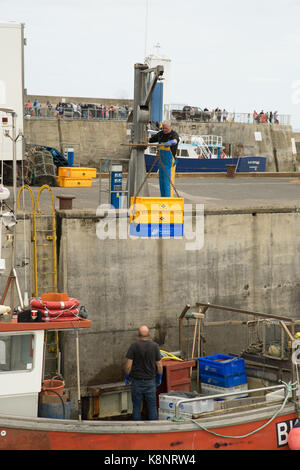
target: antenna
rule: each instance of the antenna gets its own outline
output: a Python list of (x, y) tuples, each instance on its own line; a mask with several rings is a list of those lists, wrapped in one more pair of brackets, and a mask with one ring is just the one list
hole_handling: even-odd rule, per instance
[(148, 33), (148, 4), (149, 0), (145, 0), (146, 2), (146, 6), (145, 23), (145, 42), (144, 57), (145, 59), (147, 55), (147, 51)]
[(156, 54), (159, 55), (159, 50), (161, 47), (160, 43), (158, 41), (154, 47), (156, 50)]

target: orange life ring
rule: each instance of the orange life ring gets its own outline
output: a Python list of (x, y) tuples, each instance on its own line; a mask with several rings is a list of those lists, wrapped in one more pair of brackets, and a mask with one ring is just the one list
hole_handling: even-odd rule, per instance
[(226, 156), (225, 152), (223, 151), (221, 155), (221, 158), (225, 158)]
[(74, 307), (77, 307), (80, 303), (78, 299), (74, 298), (70, 298), (66, 301), (44, 301), (39, 297), (40, 298), (35, 298), (31, 299), (31, 306), (35, 308), (41, 309), (46, 308), (52, 310), (62, 310)]

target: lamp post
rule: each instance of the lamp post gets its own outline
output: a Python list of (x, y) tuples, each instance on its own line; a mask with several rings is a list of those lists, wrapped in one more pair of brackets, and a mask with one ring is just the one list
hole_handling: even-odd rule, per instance
[[(19, 132), (16, 137), (16, 114), (14, 110), (10, 108), (4, 107), (0, 107), (0, 111), (12, 115), (12, 136), (10, 135), (8, 130), (5, 130), (4, 135), (12, 140), (13, 148), (12, 157), (13, 155), (13, 214), (16, 219), (17, 203), (17, 176), (16, 153), (16, 143), (19, 137), (23, 134)], [(16, 224), (14, 224), (13, 229), (12, 252), (11, 266), (11, 270), (8, 281), (6, 286), (5, 291), (2, 297), (1, 302), (3, 305), (11, 281), (15, 281), (20, 303), (20, 304), (23, 309), (23, 302), (21, 294), (17, 276), (15, 268), (16, 260), (15, 240), (16, 238)], [(13, 289), (11, 289), (11, 309), (13, 310), (14, 306), (13, 305)]]

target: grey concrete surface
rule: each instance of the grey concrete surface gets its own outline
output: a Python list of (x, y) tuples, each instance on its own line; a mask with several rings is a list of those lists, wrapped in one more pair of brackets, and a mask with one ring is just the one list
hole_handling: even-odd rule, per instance
[[(179, 196), (184, 198), (186, 203), (204, 204), (206, 208), (214, 207), (221, 208), (239, 206), (250, 206), (254, 205), (259, 206), (274, 204), (279, 205), (285, 204), (290, 205), (300, 205), (300, 178), (286, 177), (245, 177), (241, 178), (213, 177), (178, 177), (175, 182), (175, 186), (178, 192)], [(59, 209), (59, 200), (56, 196), (63, 195), (71, 195), (75, 196), (73, 203), (73, 209), (96, 209), (99, 204), (99, 179), (94, 179), (91, 188), (71, 188), (51, 187), (55, 201), (55, 207)], [(149, 192), (150, 196), (156, 197), (160, 197), (158, 177), (150, 177), (148, 181)], [(108, 179), (101, 179), (101, 201), (108, 204)], [(46, 190), (41, 197), (41, 207), (49, 207), (51, 200)], [(25, 190), (25, 206), (27, 209), (31, 207), (29, 196)], [(31, 187), (32, 191), (36, 199), (39, 188), (40, 187)]]

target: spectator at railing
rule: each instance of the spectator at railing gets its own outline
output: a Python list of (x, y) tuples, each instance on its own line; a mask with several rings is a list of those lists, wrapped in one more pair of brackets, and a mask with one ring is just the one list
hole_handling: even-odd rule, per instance
[(55, 111), (56, 109), (56, 117), (58, 118), (62, 118), (63, 116), (63, 105), (62, 107), (61, 103), (58, 103), (56, 106)]
[(266, 121), (266, 116), (263, 110), (260, 112), (260, 121), (261, 123), (265, 123)]
[(30, 116), (32, 112), (32, 104), (29, 99), (26, 104), (26, 107), (25, 114)]
[(216, 111), (216, 115), (218, 122), (221, 122), (222, 113), (221, 109), (217, 108)]
[(226, 122), (228, 116), (228, 112), (224, 109), (223, 110), (223, 122)]
[(34, 108), (35, 114), (36, 116), (40, 116), (40, 112), (41, 106), (38, 100), (35, 100), (34, 103)]
[(47, 116), (50, 116), (52, 112), (52, 108), (53, 108), (51, 103), (50, 103), (48, 99), (47, 104)]

